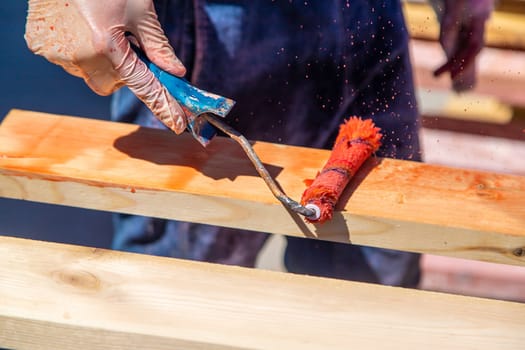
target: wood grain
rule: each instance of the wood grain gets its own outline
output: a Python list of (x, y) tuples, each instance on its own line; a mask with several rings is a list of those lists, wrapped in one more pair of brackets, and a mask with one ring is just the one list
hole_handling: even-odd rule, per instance
[[(135, 125), (14, 110), (6, 118), (0, 127), (0, 196), (11, 198), (166, 218), (296, 236), (419, 252), (519, 265), (525, 265), (525, 177), (443, 167), (413, 162), (388, 159), (371, 159), (350, 183), (331, 222), (321, 225), (305, 224), (301, 217), (287, 211), (272, 195), (238, 145), (229, 139), (219, 137), (205, 150), (188, 135), (176, 136), (167, 131), (142, 128)], [(304, 189), (303, 179), (313, 178), (329, 156), (329, 151), (255, 142), (254, 147), (273, 175), (290, 197), (299, 199)]]
[(522, 349), (525, 341), (525, 304), (442, 294), (406, 289), (187, 261), (4, 237), (0, 238), (0, 347), (22, 350), (29, 349), (193, 349), (433, 349)]

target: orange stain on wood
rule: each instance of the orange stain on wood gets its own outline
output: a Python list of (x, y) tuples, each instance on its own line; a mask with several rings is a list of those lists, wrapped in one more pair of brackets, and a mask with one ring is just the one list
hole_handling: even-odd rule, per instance
[[(230, 200), (279, 205), (238, 145), (229, 139), (218, 137), (205, 150), (188, 135), (175, 135), (169, 131), (141, 128), (136, 125), (13, 110), (3, 121), (0, 127), (0, 174), (9, 180), (24, 176), (52, 181), (80, 183), (95, 187), (119, 188), (131, 196), (130, 189), (159, 192), (177, 192), (226, 201)], [(525, 178), (521, 176), (489, 173), (385, 158), (377, 158), (364, 164), (351, 183), (351, 197), (341, 202), (335, 209), (353, 215), (449, 226), (453, 223), (460, 227), (518, 235), (524, 235), (525, 219)], [(301, 180), (310, 177), (323, 167), (330, 156), (330, 151), (255, 142), (253, 147), (273, 176), (291, 198), (300, 198), (305, 186)], [(481, 183), (485, 185), (484, 189), (475, 187)]]

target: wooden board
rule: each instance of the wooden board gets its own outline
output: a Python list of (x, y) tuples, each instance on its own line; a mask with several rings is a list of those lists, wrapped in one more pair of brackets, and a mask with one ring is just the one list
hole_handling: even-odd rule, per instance
[(501, 102), (496, 98), (475, 93), (464, 93), (458, 94), (452, 91), (443, 89), (430, 89), (423, 87), (419, 87), (416, 91), (417, 95), (418, 105), (420, 112), (423, 117), (441, 117), (453, 119), (461, 121), (468, 121), (501, 125), (508, 125), (512, 120), (514, 111), (512, 107)]
[[(525, 14), (498, 11), (494, 11), (487, 22), (485, 40), (487, 46), (521, 50), (525, 50), (525, 27), (523, 24), (525, 20)], [(422, 3), (412, 3), (409, 1), (403, 1), (403, 8), (407, 23), (407, 27), (411, 37), (420, 39), (437, 40), (439, 35), (440, 26), (436, 18), (435, 12), (426, 2)]]
[(432, 349), (522, 349), (525, 341), (525, 304), (473, 298), (406, 289), (187, 261), (88, 248), (0, 237), (0, 347), (22, 350), (29, 349), (199, 349)]
[[(525, 265), (525, 177), (449, 168), (413, 162), (388, 159), (371, 159), (353, 180), (343, 197), (332, 221), (323, 225), (305, 224), (302, 218), (286, 210), (272, 195), (238, 145), (230, 139), (218, 138), (205, 150), (188, 135), (177, 136), (167, 131), (143, 128), (133, 125), (15, 110), (8, 115), (0, 127), (0, 196), (101, 210), (145, 215), (296, 236), (443, 255), (520, 265)], [(329, 151), (256, 142), (254, 148), (290, 198), (299, 199), (304, 189), (303, 180), (314, 177), (328, 157)]]
[[(498, 137), (484, 136), (459, 132), (435, 129), (423, 128), (420, 135), (422, 145), (425, 150), (424, 158), (425, 162), (447, 166), (461, 166), (486, 171), (490, 171), (525, 176), (525, 162), (517, 161), (525, 158), (525, 141), (513, 140)], [(451, 150), (454, 150), (454, 156), (450, 157)]]
[[(477, 81), (473, 90), (462, 94), (471, 97), (463, 102), (464, 115), (472, 114), (483, 105), (485, 98), (494, 99), (511, 107), (525, 107), (525, 52), (490, 48), (484, 48), (477, 57)], [(439, 77), (434, 77), (433, 72), (445, 62), (443, 50), (437, 42), (418, 40), (410, 40), (410, 46), (415, 83), (428, 98), (433, 98), (434, 92), (451, 91), (451, 82), (447, 73)]]
[(421, 288), (425, 290), (439, 291), (447, 293), (474, 296), (525, 303), (525, 271), (524, 267), (498, 264), (440, 256), (424, 255), (421, 261), (422, 275)]

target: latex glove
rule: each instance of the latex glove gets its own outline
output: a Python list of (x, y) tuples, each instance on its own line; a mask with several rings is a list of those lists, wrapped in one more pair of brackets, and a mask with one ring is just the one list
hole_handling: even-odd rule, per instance
[[(157, 118), (176, 133), (181, 133), (186, 125), (186, 118), (182, 109), (130, 47), (130, 39), (136, 42), (146, 54), (150, 60), (163, 69), (177, 76), (184, 76), (185, 68), (176, 56), (161, 27), (151, 0), (30, 0), (26, 25), (25, 39), (31, 51), (62, 67), (71, 74), (83, 78), (91, 89), (101, 95), (108, 95), (124, 85), (128, 86), (134, 94), (146, 104)], [(133, 36), (125, 36), (129, 32)]]
[(470, 89), (475, 85), (476, 79), (476, 57), (483, 47), (484, 43), (485, 24), (491, 13), (494, 7), (494, 0), (433, 0), (431, 2), (435, 10), (441, 24), (440, 37), (439, 39), (447, 58), (446, 62), (433, 73), (436, 77), (448, 71), (451, 77), (453, 89), (457, 91), (462, 91)]

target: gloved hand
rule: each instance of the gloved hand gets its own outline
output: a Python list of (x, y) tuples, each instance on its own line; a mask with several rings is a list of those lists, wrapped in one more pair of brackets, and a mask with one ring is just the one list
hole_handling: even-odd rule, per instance
[(158, 21), (152, 0), (30, 0), (26, 25), (25, 39), (31, 51), (62, 67), (71, 74), (83, 78), (91, 89), (101, 95), (108, 95), (126, 84), (136, 96), (141, 99), (164, 124), (177, 133), (181, 133), (186, 125), (186, 118), (182, 109), (130, 47), (130, 40), (137, 43), (152, 62), (175, 76), (184, 76), (185, 68), (175, 55)]
[(445, 72), (450, 72), (450, 76), (452, 81), (453, 89), (457, 91), (462, 91), (470, 89), (475, 85), (476, 77), (476, 57), (484, 45), (485, 22), (489, 18), (494, 6), (494, 0), (432, 0), (431, 2), (441, 24), (440, 37), (439, 39), (448, 60), (434, 72), (434, 76), (438, 76)]

